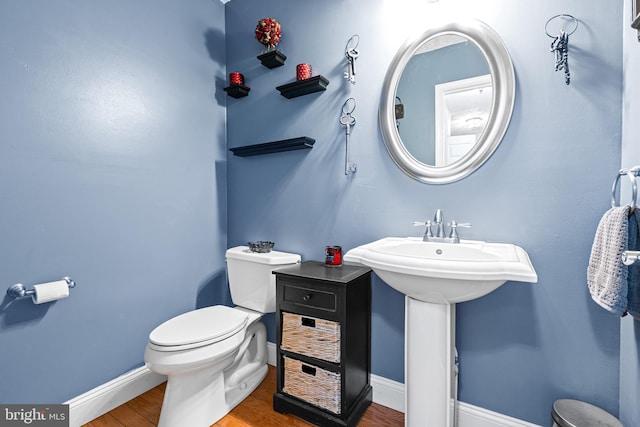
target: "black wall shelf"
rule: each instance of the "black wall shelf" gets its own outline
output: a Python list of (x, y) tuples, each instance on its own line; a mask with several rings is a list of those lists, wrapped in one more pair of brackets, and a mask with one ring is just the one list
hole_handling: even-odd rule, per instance
[(246, 86), (239, 84), (234, 84), (224, 88), (228, 95), (235, 98), (239, 98), (247, 96), (249, 94), (250, 88)]
[(273, 153), (287, 151), (306, 149), (312, 149), (315, 139), (304, 136), (301, 137), (264, 143), (234, 148), (229, 149), (235, 156), (246, 157)]
[(280, 91), (281, 95), (289, 99), (320, 91), (324, 91), (329, 83), (329, 80), (322, 76), (318, 75), (307, 79), (294, 82), (276, 87), (277, 90)]
[(286, 60), (286, 55), (282, 52), (278, 50), (274, 50), (257, 56), (257, 57), (265, 67), (272, 69), (278, 67), (283, 66)]

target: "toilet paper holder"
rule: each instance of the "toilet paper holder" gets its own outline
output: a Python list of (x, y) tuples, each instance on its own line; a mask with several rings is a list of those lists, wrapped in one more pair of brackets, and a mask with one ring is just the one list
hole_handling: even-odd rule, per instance
[[(13, 285), (9, 287), (6, 294), (15, 299), (33, 296), (35, 293), (35, 289), (26, 290), (26, 288), (23, 284), (19, 283)], [(65, 277), (61, 278), (66, 282), (69, 288), (74, 288), (77, 284), (69, 277)]]

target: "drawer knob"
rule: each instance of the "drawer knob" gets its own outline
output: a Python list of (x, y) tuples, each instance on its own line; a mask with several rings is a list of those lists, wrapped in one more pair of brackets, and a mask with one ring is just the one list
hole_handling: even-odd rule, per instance
[(309, 294), (302, 296), (302, 300), (305, 302), (309, 302), (311, 298), (311, 295)]

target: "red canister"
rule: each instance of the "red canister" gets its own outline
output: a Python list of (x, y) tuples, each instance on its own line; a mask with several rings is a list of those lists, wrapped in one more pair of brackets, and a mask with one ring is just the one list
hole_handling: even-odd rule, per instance
[(326, 246), (326, 257), (325, 262), (326, 266), (334, 267), (338, 267), (342, 265), (342, 250), (341, 246)]
[(239, 72), (231, 72), (229, 75), (229, 81), (231, 85), (243, 85), (244, 83), (244, 76)]
[(306, 64), (302, 63), (304, 64), (298, 64), (296, 67), (296, 77), (298, 81), (307, 79), (311, 77), (312, 70), (310, 64)]

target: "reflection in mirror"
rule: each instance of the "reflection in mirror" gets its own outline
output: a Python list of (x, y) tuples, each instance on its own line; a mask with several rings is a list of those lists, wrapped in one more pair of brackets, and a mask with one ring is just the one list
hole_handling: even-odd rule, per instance
[(472, 79), (479, 76), (489, 77), (488, 86), (484, 81), (479, 88), (491, 86), (489, 65), (479, 48), (467, 38), (456, 35), (441, 35), (433, 38), (422, 44), (408, 62), (398, 84), (396, 95), (403, 100), (405, 111), (405, 119), (398, 123), (398, 131), (406, 148), (417, 160), (428, 165), (442, 166), (461, 158), (475, 143), (483, 128), (489, 113), (491, 98), (479, 97), (478, 91), (473, 91), (474, 86), (479, 86)]
[(486, 125), (490, 113), (492, 96), (493, 92), (490, 73), (478, 76), (435, 85), (435, 166), (444, 166), (459, 160), (470, 151), (479, 139)]
[(473, 172), (488, 159), (500, 143), (510, 121), (515, 98), (515, 77), (511, 60), (504, 44), (492, 28), (477, 20), (463, 19), (434, 26), (418, 36), (407, 40), (392, 59), (383, 85), (379, 116), (381, 129), (385, 144), (393, 160), (407, 175), (422, 182), (439, 184), (457, 181)]

